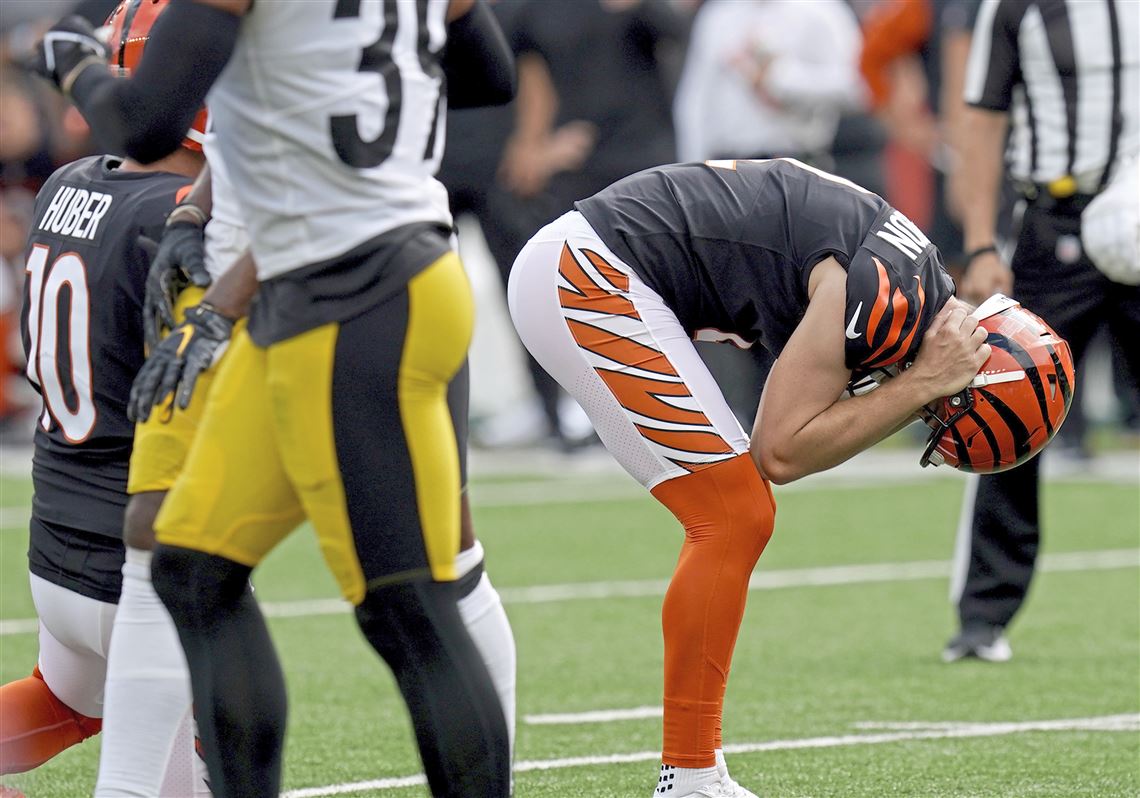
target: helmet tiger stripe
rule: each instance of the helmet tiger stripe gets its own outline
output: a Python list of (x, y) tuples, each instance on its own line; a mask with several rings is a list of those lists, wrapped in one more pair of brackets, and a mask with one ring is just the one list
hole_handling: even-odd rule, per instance
[(988, 299), (974, 312), (993, 351), (974, 381), (958, 394), (937, 400), (924, 410), (924, 418), (932, 431), (920, 464), (946, 464), (966, 472), (993, 473), (1010, 469), (1034, 457), (1054, 436), (1068, 413), (1075, 388), (1075, 371), (1070, 347), (1046, 322), (1015, 301), (999, 294)]

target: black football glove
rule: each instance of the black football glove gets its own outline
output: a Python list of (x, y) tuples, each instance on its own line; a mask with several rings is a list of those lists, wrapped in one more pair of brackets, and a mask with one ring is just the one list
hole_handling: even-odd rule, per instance
[(183, 323), (176, 328), (154, 349), (134, 380), (128, 406), (128, 416), (133, 421), (144, 422), (149, 418), (153, 407), (171, 397), (172, 408), (186, 409), (190, 402), (195, 385), (200, 374), (210, 368), (221, 355), (228, 344), (235, 323), (206, 302), (187, 309)]
[(162, 337), (162, 329), (173, 330), (175, 326), (174, 307), (178, 293), (191, 284), (202, 288), (211, 284), (211, 278), (205, 266), (204, 229), (201, 223), (177, 217), (174, 222), (168, 222), (150, 265), (146, 282), (144, 302), (144, 333), (148, 351), (155, 351)]
[(80, 71), (90, 63), (106, 64), (107, 54), (105, 46), (100, 42), (92, 25), (84, 17), (73, 15), (64, 18), (49, 29), (37, 47), (28, 65), (34, 71), (44, 77), (66, 94)]

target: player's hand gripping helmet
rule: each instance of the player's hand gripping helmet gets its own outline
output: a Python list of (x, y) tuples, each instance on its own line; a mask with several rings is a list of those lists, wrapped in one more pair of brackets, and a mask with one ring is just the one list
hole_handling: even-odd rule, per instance
[[(169, 0), (122, 0), (108, 18), (100, 35), (107, 34), (105, 39), (111, 66), (121, 76), (129, 75), (139, 65), (152, 28), (159, 16), (169, 3)], [(195, 117), (193, 124), (183, 140), (182, 146), (201, 153), (207, 125), (207, 110), (203, 107)]]
[(1071, 405), (1075, 372), (1069, 345), (1040, 318), (1011, 299), (998, 293), (984, 302), (972, 313), (987, 331), (992, 353), (973, 382), (958, 394), (940, 399), (925, 408), (924, 419), (932, 431), (920, 463), (924, 466), (946, 464), (967, 472), (992, 473), (1009, 469), (1035, 456), (1058, 431)]

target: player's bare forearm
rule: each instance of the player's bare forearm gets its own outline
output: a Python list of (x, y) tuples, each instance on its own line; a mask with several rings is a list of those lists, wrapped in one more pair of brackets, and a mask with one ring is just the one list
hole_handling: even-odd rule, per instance
[(773, 483), (784, 484), (840, 464), (913, 422), (919, 409), (925, 404), (937, 398), (928, 386), (923, 385), (920, 377), (905, 372), (898, 377), (885, 381), (879, 388), (864, 395), (836, 401), (776, 445), (766, 445), (762, 421), (765, 410), (763, 400), (752, 438), (752, 456), (762, 474)]
[(515, 128), (506, 144), (499, 168), (499, 178), (507, 188), (520, 196), (532, 196), (543, 190), (551, 174), (545, 147), (552, 134), (558, 106), (558, 98), (545, 61), (534, 53), (525, 53), (517, 58), (518, 82)]
[(1002, 153), (1008, 121), (1007, 113), (968, 107), (963, 113), (963, 124), (970, 134), (964, 135), (961, 196), (963, 207), (964, 248), (969, 254), (966, 272), (961, 282), (961, 294), (979, 303), (995, 292), (1011, 293), (1013, 275), (994, 249), (998, 198), (1003, 169)]
[(527, 143), (545, 140), (553, 130), (559, 103), (546, 63), (539, 55), (527, 54), (518, 58), (519, 87), (517, 103), (515, 136)]
[(183, 199), (183, 203), (191, 204), (202, 210), (208, 218), (212, 213), (212, 176), (208, 161), (199, 173), (186, 197)]
[(253, 299), (257, 292), (258, 286), (256, 267), (251, 251), (247, 249), (245, 253), (227, 270), (212, 283), (203, 297), (202, 302), (212, 306), (225, 317), (236, 320), (245, 317), (248, 313)]
[(852, 376), (845, 359), (843, 319), (846, 299), (846, 273), (832, 257), (814, 267), (809, 283), (810, 302), (802, 320), (773, 367), (763, 393), (751, 441), (752, 458), (764, 476), (780, 485), (835, 466), (884, 438), (909, 421), (922, 406), (942, 396), (952, 395), (971, 381), (989, 354), (984, 332), (968, 314), (969, 306), (951, 297), (939, 311), (925, 333), (913, 366), (868, 394), (843, 401), (839, 399)]
[(850, 378), (843, 351), (843, 319), (846, 297), (846, 273), (834, 258), (827, 258), (814, 266), (809, 282), (809, 303), (803, 318), (774, 365), (765, 386), (752, 435), (751, 450), (753, 458), (762, 474), (771, 481), (782, 484), (842, 461), (858, 450), (854, 448), (862, 439), (854, 436), (901, 422), (905, 415), (903, 411), (885, 421), (859, 418), (848, 409), (834, 407)]
[(998, 197), (1003, 168), (1002, 152), (1008, 121), (1007, 113), (968, 107), (962, 111), (962, 128), (969, 132), (962, 139), (962, 185), (964, 248), (969, 251), (994, 244)]

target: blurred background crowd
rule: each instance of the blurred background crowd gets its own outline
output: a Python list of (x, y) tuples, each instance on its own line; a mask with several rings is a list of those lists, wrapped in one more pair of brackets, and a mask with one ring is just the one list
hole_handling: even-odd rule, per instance
[[(441, 179), (450, 191), (463, 242), (482, 233), (478, 251), (504, 277), (528, 236), (580, 199), (637, 170), (672, 161), (790, 156), (846, 177), (882, 195), (930, 234), (953, 272), (961, 267), (959, 161), (963, 79), (979, 0), (500, 0), (492, 5), (518, 57), (519, 95), (510, 107), (450, 112)], [(30, 438), (36, 403), (23, 382), (19, 319), (24, 244), (36, 190), (56, 167), (98, 149), (80, 115), (47, 86), (18, 67), (45, 28), (65, 13), (79, 13), (100, 25), (117, 0), (1, 0), (0, 5), (0, 436), (9, 443)], [(502, 354), (474, 356), (473, 442), (491, 445), (540, 443), (568, 450), (591, 442), (588, 424), (543, 371), (531, 363), (525, 399), (506, 403), (495, 365)], [(1128, 391), (1116, 391), (1114, 344), (1104, 337), (1081, 365), (1083, 405), (1070, 414), (1061, 446), (1076, 456), (1087, 456), (1094, 441), (1140, 431), (1140, 416)], [(749, 427), (768, 364), (766, 353), (701, 344), (705, 356), (743, 423)], [(511, 358), (523, 357), (510, 341)]]

